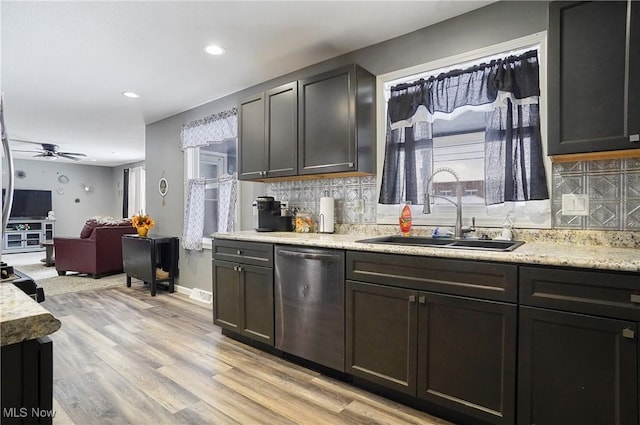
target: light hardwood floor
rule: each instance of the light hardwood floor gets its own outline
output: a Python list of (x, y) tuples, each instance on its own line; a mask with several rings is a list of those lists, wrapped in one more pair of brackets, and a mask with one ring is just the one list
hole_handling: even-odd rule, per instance
[(145, 287), (123, 287), (51, 296), (42, 304), (62, 322), (62, 328), (51, 336), (54, 343), (54, 425), (125, 424), (349, 424), (449, 424), (444, 421), (286, 361), (221, 335), (220, 328), (213, 325), (211, 308), (180, 294), (162, 292), (152, 298)]

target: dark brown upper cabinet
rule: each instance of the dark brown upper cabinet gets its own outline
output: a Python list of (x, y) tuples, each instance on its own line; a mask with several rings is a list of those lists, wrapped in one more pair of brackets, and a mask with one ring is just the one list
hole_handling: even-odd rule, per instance
[(615, 1), (569, 2), (553, 1), (549, 6), (548, 51), (548, 110), (549, 114), (548, 143), (548, 155), (554, 155), (632, 149), (640, 149), (640, 3), (632, 1)]
[(260, 181), (283, 177), (331, 174), (354, 175), (374, 174), (376, 145), (375, 134), (375, 106), (376, 96), (375, 77), (358, 65), (352, 65), (287, 84), (245, 99), (239, 104), (239, 179)]
[(347, 172), (374, 173), (375, 159), (375, 77), (370, 73), (358, 65), (351, 65), (299, 81), (300, 96), (299, 109), (299, 149), (298, 162), (299, 174), (314, 174)]
[(239, 180), (257, 180), (269, 177), (280, 177), (297, 175), (297, 82), (292, 82), (248, 98), (241, 102), (239, 108)]

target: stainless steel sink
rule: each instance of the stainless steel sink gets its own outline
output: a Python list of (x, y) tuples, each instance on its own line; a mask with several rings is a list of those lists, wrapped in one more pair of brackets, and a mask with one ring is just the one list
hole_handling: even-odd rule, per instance
[(386, 236), (355, 241), (360, 243), (383, 244), (431, 247), (466, 249), (492, 251), (513, 251), (526, 242), (520, 241), (486, 240), (476, 239), (460, 239), (438, 238), (414, 236), (408, 237), (394, 235), (396, 236)]

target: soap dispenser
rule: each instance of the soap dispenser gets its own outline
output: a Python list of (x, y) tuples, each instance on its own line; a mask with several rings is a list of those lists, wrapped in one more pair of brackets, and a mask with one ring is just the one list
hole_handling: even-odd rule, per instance
[(503, 223), (503, 226), (501, 236), (497, 239), (510, 241), (514, 239), (513, 222), (512, 220), (508, 215)]
[(410, 232), (412, 224), (412, 220), (411, 203), (410, 201), (406, 201), (400, 204), (399, 223), (401, 233), (405, 236), (410, 236)]

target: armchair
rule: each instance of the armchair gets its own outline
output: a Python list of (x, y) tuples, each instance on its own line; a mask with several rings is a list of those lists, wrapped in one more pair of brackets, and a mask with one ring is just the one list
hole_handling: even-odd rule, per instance
[(71, 271), (88, 274), (95, 278), (123, 271), (122, 248), (121, 238), (124, 234), (137, 233), (128, 221), (106, 224), (88, 220), (79, 237), (54, 237), (55, 259), (55, 266), (59, 276), (65, 275), (67, 271)]

